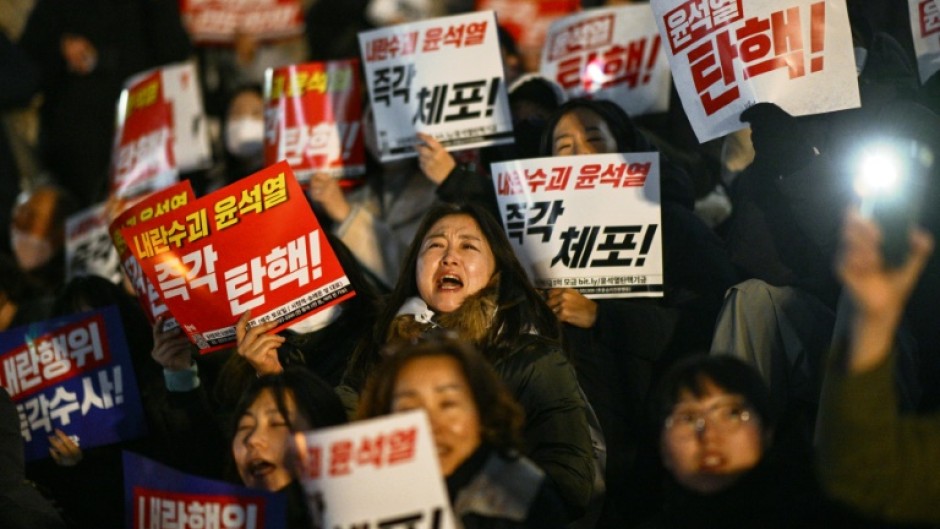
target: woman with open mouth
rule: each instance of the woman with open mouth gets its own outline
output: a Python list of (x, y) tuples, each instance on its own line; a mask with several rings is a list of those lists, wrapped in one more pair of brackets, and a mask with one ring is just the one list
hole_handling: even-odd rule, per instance
[(757, 370), (735, 357), (697, 355), (676, 363), (664, 377), (656, 399), (656, 411), (660, 426), (660, 456), (667, 475), (661, 512), (642, 526), (646, 528), (734, 527), (789, 528), (860, 526), (857, 520), (848, 520), (823, 497), (813, 473), (809, 448), (786, 418), (778, 422), (768, 390)]
[(594, 469), (591, 434), (588, 427), (586, 406), (573, 368), (561, 350), (558, 325), (552, 313), (528, 279), (499, 223), (485, 210), (475, 205), (440, 204), (432, 208), (424, 217), (402, 266), (402, 274), (384, 309), (379, 315), (369, 343), (356, 352), (347, 371), (346, 382), (361, 392), (365, 380), (382, 359), (382, 346), (412, 342), (437, 329), (452, 331), (460, 340), (474, 345), (493, 366), (515, 399), (523, 405), (526, 419), (523, 430), (527, 455), (545, 472), (564, 502), (568, 518), (575, 519), (584, 513), (593, 489)]
[(235, 425), (231, 446), (234, 465), (243, 484), (249, 487), (273, 492), (284, 491), (288, 499), (288, 518), (286, 527), (309, 527), (309, 519), (302, 488), (294, 477), (291, 450), (293, 433), (342, 424), (346, 422), (346, 413), (329, 384), (302, 367), (288, 366), (281, 373), (257, 378), (250, 386), (235, 409)]

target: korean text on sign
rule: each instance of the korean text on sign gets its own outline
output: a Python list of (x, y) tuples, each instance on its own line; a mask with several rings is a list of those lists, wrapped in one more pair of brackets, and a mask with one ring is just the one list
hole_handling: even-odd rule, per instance
[(115, 132), (115, 148), (112, 156), (111, 179), (110, 185), (112, 194), (119, 198), (133, 197), (163, 188), (177, 181), (178, 169), (173, 153), (173, 115), (171, 106), (164, 97), (163, 80), (160, 70), (154, 70), (134, 77), (128, 81), (118, 101), (118, 126)]
[(198, 43), (234, 43), (237, 34), (246, 34), (260, 40), (282, 38), (300, 34), (304, 31), (303, 10), (300, 0), (241, 0), (234, 2), (223, 0), (180, 0), (181, 16), (191, 37)]
[[(173, 186), (147, 196), (118, 215), (110, 224), (111, 239), (118, 254), (122, 268), (135, 290), (139, 302), (150, 322), (167, 312), (167, 308), (162, 302), (153, 285), (140, 268), (140, 264), (131, 252), (121, 232), (121, 228), (132, 227), (183, 207), (196, 199), (188, 179)], [(168, 320), (169, 325), (165, 329), (176, 326), (175, 320)]]
[(540, 72), (560, 85), (571, 98), (589, 95), (614, 101), (632, 116), (668, 110), (670, 76), (667, 56), (661, 48), (661, 39), (656, 31), (652, 11), (647, 4), (589, 10), (555, 21), (550, 28), (546, 45), (543, 51)]
[(493, 177), (502, 218), (508, 237), (538, 286), (543, 288), (574, 287), (587, 297), (660, 297), (663, 291), (659, 194), (658, 153), (633, 153), (625, 154), (545, 158), (493, 164)]
[(286, 162), (282, 162), (217, 191), (165, 216), (123, 230), (124, 237), (145, 278), (150, 281), (158, 298), (167, 306), (192, 341), (205, 353), (235, 341), (234, 323), (243, 312), (252, 310), (252, 326), (274, 320), (283, 326), (353, 295), (350, 284)]
[[(420, 131), (432, 135), (448, 149), (460, 149), (512, 142), (512, 128), (496, 33), (496, 21), (492, 12), (479, 12), (456, 16), (434, 19), (361, 33), (359, 37), (375, 121), (382, 161), (415, 156), (416, 133)], [(461, 69), (453, 68), (454, 64), (467, 65)]]
[(66, 270), (68, 279), (86, 275), (96, 275), (107, 279), (116, 284), (121, 282), (120, 259), (109, 234), (107, 209), (103, 203), (69, 216), (66, 222)]
[(789, 0), (783, 3), (771, 0), (654, 0), (651, 4), (667, 51), (678, 91), (700, 142), (743, 128), (737, 117), (744, 108), (758, 102), (775, 102), (794, 116), (854, 108), (859, 104), (853, 48), (844, 0)]
[(143, 417), (117, 309), (110, 307), (104, 310), (82, 314), (9, 330), (0, 334), (0, 383), (8, 392), (16, 405), (20, 420), (20, 432), (26, 443), (26, 459), (48, 457), (48, 437), (57, 427), (81, 442), (84, 448), (135, 437), (143, 432)]
[(123, 457), (125, 496), (126, 527), (137, 529), (279, 529), (286, 527), (286, 503), (283, 495), (247, 488), (224, 482), (211, 480), (186, 474), (130, 452), (124, 452)]
[(351, 60), (320, 62), (279, 67), (267, 71), (265, 83), (265, 110), (266, 128), (264, 152), (266, 163), (272, 164), (279, 160), (288, 160), (300, 182), (307, 182), (315, 172), (325, 172), (337, 177), (362, 175), (366, 169), (361, 122), (359, 60)]
[(915, 53), (917, 60), (920, 82), (924, 83), (940, 69), (940, 3), (936, 0), (908, 0), (908, 9)]
[[(453, 517), (440, 479), (436, 453), (424, 411), (413, 411), (332, 428), (321, 429), (314, 432), (295, 435), (301, 480), (315, 511), (322, 513), (321, 527), (351, 527), (368, 521), (370, 527), (416, 527), (432, 529), (454, 527)], [(395, 486), (402, 483), (409, 483), (408, 487)]]
[(235, 498), (176, 493), (134, 488), (134, 527), (141, 529), (200, 529), (214, 527), (220, 529), (260, 529), (264, 528), (263, 503), (260, 499), (244, 501), (239, 501)]

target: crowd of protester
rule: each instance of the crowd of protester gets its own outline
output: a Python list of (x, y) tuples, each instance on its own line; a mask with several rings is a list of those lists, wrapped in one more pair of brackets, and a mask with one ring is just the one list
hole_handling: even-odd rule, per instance
[[(22, 31), (0, 21), (0, 111), (33, 106), (39, 121), (28, 164), (14, 156), (11, 139), (29, 132), (0, 126), (0, 330), (110, 305), (119, 306), (149, 432), (144, 438), (85, 450), (59, 430), (50, 437), (50, 458), (24, 463), (17, 412), (7, 393), (0, 388), (0, 527), (119, 528), (125, 524), (121, 450), (131, 450), (182, 471), (287, 495), (288, 527), (311, 527), (310, 509), (291, 464), (291, 434), (414, 409), (427, 411), (450, 504), (463, 527), (898, 527), (940, 524), (940, 324), (940, 266), (930, 252), (940, 227), (940, 117), (940, 79), (918, 80), (905, 2), (848, 1), (862, 107), (796, 118), (772, 103), (755, 104), (740, 116), (746, 130), (699, 145), (673, 88), (669, 112), (632, 118), (612, 101), (566, 98), (557, 84), (526, 69), (511, 35), (501, 29), (500, 42), (516, 142), (466, 152), (449, 152), (431, 136), (418, 134), (417, 157), (379, 163), (373, 113), (363, 108), (367, 171), (359, 186), (346, 186), (327, 174), (313, 174), (306, 193), (357, 296), (274, 333), (276, 322), (249, 327), (250, 311), (236, 321), (237, 346), (201, 356), (180, 329), (165, 330), (162, 316), (151, 325), (126, 286), (95, 276), (65, 277), (64, 224), (69, 214), (106, 200), (118, 95), (127, 77), (150, 68), (195, 57), (214, 137), (212, 169), (185, 174), (200, 196), (263, 168), (263, 71), (282, 64), (357, 57), (357, 32), (388, 24), (473, 10), (473, 1), (391, 2), (307, 0), (305, 35), (267, 43), (242, 34), (231, 47), (193, 46), (172, 0), (37, 0), (22, 13)], [(516, 158), (660, 151), (664, 294), (661, 298), (589, 299), (572, 288), (536, 290), (502, 228), (488, 164)], [(917, 226), (898, 236), (908, 241), (901, 263), (888, 263), (880, 251), (887, 234), (859, 211), (851, 184), (858, 147), (875, 136), (912, 142), (930, 156)], [(583, 7), (624, 3), (581, 2)]]

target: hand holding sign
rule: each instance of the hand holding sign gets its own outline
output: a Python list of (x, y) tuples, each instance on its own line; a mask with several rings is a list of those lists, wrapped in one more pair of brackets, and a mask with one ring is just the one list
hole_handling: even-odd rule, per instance
[(351, 207), (346, 199), (337, 179), (326, 172), (315, 172), (311, 178), (309, 189), (309, 193), (312, 200), (316, 203), (322, 206), (325, 213), (335, 222), (342, 222), (347, 218), (351, 211)]
[(56, 428), (53, 435), (49, 436), (50, 446), (49, 450), (50, 454), (57, 464), (64, 467), (74, 466), (81, 462), (83, 455), (81, 450), (77, 443), (60, 429)]
[(436, 184), (440, 185), (457, 165), (452, 155), (445, 149), (443, 145), (432, 136), (420, 132), (416, 133), (419, 141), (415, 146), (418, 156), (419, 165), (422, 172), (427, 178)]
[(168, 330), (163, 329), (167, 316), (157, 316), (153, 328), (153, 338), (154, 346), (150, 356), (167, 371), (181, 371), (189, 368), (192, 364), (192, 359), (190, 342), (178, 326)]
[(568, 288), (552, 289), (547, 291), (547, 303), (560, 322), (568, 323), (577, 327), (588, 329), (593, 327), (597, 318), (597, 303), (585, 297), (576, 290)]
[(283, 371), (277, 355), (278, 347), (284, 343), (284, 337), (269, 332), (278, 326), (278, 321), (273, 321), (254, 326), (249, 329), (248, 324), (251, 319), (251, 311), (246, 311), (239, 319), (236, 324), (237, 348), (238, 354), (246, 360), (259, 375), (277, 374)]

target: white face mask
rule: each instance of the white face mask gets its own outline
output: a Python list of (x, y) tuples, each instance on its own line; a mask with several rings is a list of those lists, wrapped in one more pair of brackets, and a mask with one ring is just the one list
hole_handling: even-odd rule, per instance
[(21, 269), (25, 271), (30, 271), (36, 269), (49, 262), (54, 253), (53, 245), (48, 241), (41, 237), (13, 228), (11, 230), (11, 241), (15, 257)]
[(338, 305), (334, 305), (323, 310), (288, 327), (291, 330), (299, 334), (303, 334), (315, 332), (324, 328), (331, 324), (339, 317), (342, 312), (342, 306)]
[(249, 158), (260, 154), (263, 146), (264, 124), (261, 119), (251, 118), (238, 118), (228, 122), (226, 128), (226, 147), (231, 154), (237, 157), (244, 158)]

